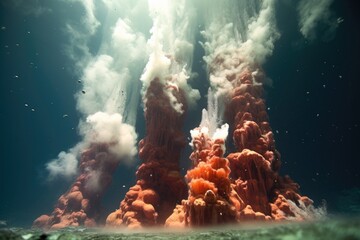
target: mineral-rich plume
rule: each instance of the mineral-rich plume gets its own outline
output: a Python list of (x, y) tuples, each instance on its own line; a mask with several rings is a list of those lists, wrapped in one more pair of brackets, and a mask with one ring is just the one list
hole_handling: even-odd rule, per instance
[(106, 222), (108, 226), (118, 226), (123, 224), (133, 228), (163, 224), (174, 208), (176, 204), (186, 197), (186, 185), (179, 171), (179, 163), (180, 153), (185, 145), (184, 136), (181, 130), (182, 129), (183, 115), (175, 110), (172, 106), (168, 95), (165, 91), (172, 91), (178, 102), (183, 104), (183, 111), (186, 111), (186, 103), (181, 89), (178, 89), (164, 83), (160, 79), (156, 78), (150, 83), (145, 96), (145, 105), (146, 137), (139, 142), (139, 157), (143, 162), (138, 169), (136, 173), (137, 181), (135, 186), (131, 187), (120, 204), (119, 209), (109, 215)]
[(104, 193), (111, 182), (113, 173), (117, 167), (119, 162), (117, 158), (113, 154), (109, 152), (109, 144), (101, 143), (92, 143), (90, 147), (81, 153), (79, 169), (80, 174), (70, 188), (65, 194), (61, 195), (57, 202), (53, 211), (50, 215), (42, 215), (34, 221), (33, 226), (46, 229), (57, 229), (69, 226), (81, 226), (92, 227), (97, 226), (100, 222), (101, 199)]

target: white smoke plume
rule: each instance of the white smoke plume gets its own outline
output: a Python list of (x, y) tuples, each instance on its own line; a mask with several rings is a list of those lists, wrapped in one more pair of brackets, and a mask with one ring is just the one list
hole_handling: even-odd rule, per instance
[[(124, 0), (117, 1), (109, 0), (96, 1), (92, 0), (72, 0), (68, 3), (76, 3), (81, 5), (85, 13), (81, 19), (81, 25), (68, 23), (67, 28), (70, 40), (67, 50), (69, 57), (75, 61), (75, 71), (81, 75), (79, 82), (83, 85), (76, 95), (77, 103), (77, 108), (83, 117), (79, 124), (79, 131), (84, 140), (66, 152), (61, 152), (58, 157), (46, 165), (50, 178), (61, 176), (70, 177), (76, 175), (80, 151), (87, 147), (92, 143), (105, 143), (110, 144), (109, 151), (122, 160), (128, 160), (136, 154), (137, 135), (134, 128), (140, 97), (140, 83), (139, 79), (146, 62), (146, 55), (144, 51), (146, 47), (146, 35), (150, 27), (142, 22), (150, 22), (149, 18), (145, 19), (148, 11), (146, 1), (138, 1), (134, 4)], [(91, 40), (98, 35), (101, 30), (102, 39), (97, 52), (91, 53), (89, 45)], [(103, 9), (102, 13), (99, 9)]]
[[(218, 1), (208, 9), (205, 13), (204, 19), (205, 29), (202, 33), (206, 41), (203, 44), (206, 55), (204, 59), (208, 65), (210, 84), (214, 88), (216, 96), (222, 96), (227, 94), (232, 88), (232, 84), (227, 80), (226, 76), (240, 74), (248, 64), (255, 64), (260, 65), (271, 55), (274, 48), (274, 42), (280, 37), (276, 27), (275, 16), (275, 0), (264, 0), (262, 1)], [(217, 61), (221, 59), (221, 64)]]
[[(218, 127), (221, 123), (222, 115), (222, 111), (219, 110), (218, 101), (218, 97), (215, 96), (211, 89), (208, 90), (208, 102), (207, 109), (202, 109), (202, 118), (199, 127), (189, 131), (191, 135), (192, 139), (190, 144), (193, 148), (193, 141), (197, 138), (202, 134), (207, 138), (211, 139), (213, 142), (217, 139), (226, 140), (228, 133), (229, 125), (226, 123)], [(224, 154), (225, 152), (225, 144), (223, 144), (222, 147)]]
[(91, 38), (96, 33), (98, 29), (101, 24), (100, 23), (95, 16), (95, 4), (94, 0), (68, 0), (69, 4), (77, 4), (81, 5), (83, 13), (83, 17), (81, 19), (81, 25), (71, 22), (66, 23), (65, 30), (69, 37), (69, 43), (66, 45), (65, 50), (66, 53), (69, 57), (76, 65), (75, 71), (81, 74), (82, 70), (85, 66), (91, 57), (90, 49), (88, 45)]
[[(108, 0), (97, 1), (91, 0), (71, 0), (70, 3), (82, 4), (84, 12), (80, 26), (68, 24), (70, 39), (69, 56), (77, 62), (76, 67), (81, 76), (82, 87), (76, 95), (78, 111), (84, 116), (79, 125), (83, 141), (80, 145), (85, 147), (90, 141), (97, 142), (109, 141), (117, 142), (112, 150), (120, 156), (132, 156), (135, 150), (130, 145), (137, 143), (134, 128), (139, 100), (140, 77), (142, 81), (144, 93), (152, 80), (158, 77), (164, 86), (164, 91), (169, 97), (171, 105), (179, 114), (183, 114), (183, 106), (172, 93), (178, 89), (182, 89), (186, 95), (189, 107), (193, 106), (200, 97), (199, 92), (191, 88), (188, 83), (191, 72), (195, 37), (196, 13), (192, 1), (181, 0), (176, 2), (164, 0), (139, 1), (135, 2)], [(222, 56), (225, 60), (223, 64), (216, 64), (210, 76), (211, 85), (214, 90), (214, 98), (220, 100), (218, 109), (222, 109), (221, 94), (233, 88), (225, 76), (232, 73), (238, 74), (244, 68), (244, 64), (235, 64), (240, 61), (250, 64), (252, 63), (261, 64), (272, 51), (274, 42), (278, 36), (275, 26), (273, 0), (261, 1), (216, 1), (204, 2), (203, 14), (205, 30), (203, 34), (206, 40), (204, 46), (206, 53), (205, 59), (210, 67), (217, 56)], [(67, 168), (67, 163), (74, 167), (74, 161), (79, 153), (75, 146), (47, 165), (52, 176), (67, 172), (69, 176), (76, 171), (64, 171), (58, 170)], [(97, 52), (90, 52), (89, 41), (99, 35), (100, 30), (102, 38)], [(211, 133), (215, 134), (219, 122), (211, 125)], [(108, 132), (117, 132), (122, 139), (117, 139)], [(203, 114), (213, 114), (211, 108)], [(148, 41), (145, 40), (149, 31), (151, 35)], [(122, 145), (123, 138), (129, 145)], [(124, 128), (130, 134), (124, 135)]]
[[(334, 34), (339, 24), (339, 21), (331, 10), (331, 5), (334, 0), (301, 0), (298, 5), (297, 9), (299, 17), (299, 25), (301, 34), (306, 38), (312, 40), (316, 38), (318, 34), (317, 31), (320, 31), (322, 35), (326, 35), (327, 38), (331, 38)], [(318, 29), (320, 25), (322, 25), (322, 29)]]
[(182, 103), (178, 102), (172, 92), (174, 89), (181, 88), (184, 90), (189, 105), (194, 106), (196, 102), (200, 97), (199, 92), (193, 89), (188, 85), (188, 81), (191, 71), (194, 43), (194, 39), (195, 13), (192, 4), (188, 1), (182, 0), (178, 1), (156, 0), (149, 0), (149, 11), (153, 21), (153, 26), (151, 30), (151, 37), (148, 42), (149, 59), (144, 72), (141, 78), (143, 82), (143, 95), (153, 79), (158, 78), (165, 86), (164, 91), (169, 97), (171, 104), (176, 111), (182, 115), (183, 109)]
[(117, 113), (111, 114), (106, 113), (102, 112), (98, 112), (94, 114), (87, 117), (87, 124), (83, 126), (81, 130), (85, 138), (85, 142), (92, 143), (108, 143), (110, 152), (121, 159), (127, 159), (133, 157), (137, 152), (136, 146), (137, 140), (137, 135), (133, 127), (129, 124), (123, 123), (121, 115)]
[(78, 155), (82, 148), (82, 144), (79, 144), (74, 147), (70, 149), (67, 152), (63, 151), (59, 153), (57, 158), (53, 160), (46, 164), (46, 168), (49, 173), (49, 180), (52, 180), (60, 176), (70, 179), (75, 175), (76, 175), (78, 166), (78, 160), (77, 162)]

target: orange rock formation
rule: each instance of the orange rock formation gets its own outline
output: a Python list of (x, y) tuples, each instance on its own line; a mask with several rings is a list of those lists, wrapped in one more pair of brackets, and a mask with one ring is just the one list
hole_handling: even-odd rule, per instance
[[(312, 200), (299, 194), (299, 185), (292, 181), (288, 176), (282, 177), (278, 174), (280, 166), (280, 155), (275, 148), (274, 137), (270, 127), (264, 100), (262, 99), (263, 89), (261, 82), (263, 77), (255, 67), (243, 66), (239, 73), (226, 76), (227, 80), (232, 83), (233, 88), (226, 106), (226, 118), (230, 124), (230, 129), (233, 129), (233, 140), (236, 150), (225, 158), (222, 146), (225, 142), (220, 139), (212, 140), (202, 133), (192, 141), (194, 150), (190, 158), (193, 163), (193, 169), (189, 170), (186, 176), (189, 187), (189, 197), (175, 208), (172, 215), (166, 220), (166, 226), (175, 227), (212, 225), (230, 222), (240, 222), (246, 220), (281, 220), (286, 219), (303, 220), (312, 216), (308, 213), (313, 211)], [(225, 62), (218, 58), (214, 61), (221, 66)]]
[(49, 215), (42, 215), (34, 221), (33, 226), (36, 227), (46, 229), (57, 229), (69, 226), (79, 226), (94, 227), (100, 222), (100, 201), (105, 191), (111, 182), (113, 173), (118, 165), (118, 161), (113, 155), (109, 153), (107, 144), (100, 144), (96, 143), (91, 145), (88, 150), (82, 151), (79, 169), (80, 169), (80, 175), (71, 186), (69, 190), (59, 198), (53, 212)]
[(237, 78), (232, 81), (234, 88), (230, 101), (227, 107), (226, 115), (233, 129), (233, 139), (237, 152), (230, 154), (226, 157), (230, 160), (231, 176), (233, 180), (233, 185), (235, 190), (246, 206), (240, 213), (240, 218), (251, 219), (292, 219), (302, 220), (308, 216), (303, 214), (304, 210), (312, 204), (312, 200), (299, 194), (299, 185), (295, 183), (287, 176), (283, 177), (279, 176), (278, 172), (280, 168), (280, 155), (275, 148), (274, 137), (270, 127), (265, 104), (262, 96), (263, 92), (263, 88), (261, 84), (255, 84), (262, 81), (263, 75), (259, 74), (255, 78), (252, 73), (256, 70), (250, 67), (246, 67)]
[[(183, 115), (175, 111), (170, 102), (165, 85), (158, 79), (154, 79), (147, 90), (145, 98), (146, 137), (139, 142), (139, 157), (143, 162), (136, 172), (137, 181), (135, 186), (131, 187), (127, 193), (123, 201), (121, 201), (119, 209), (109, 215), (106, 221), (107, 226), (116, 226), (125, 225), (131, 228), (138, 228), (144, 226), (162, 225), (171, 213), (177, 203), (186, 197), (186, 185), (179, 171), (179, 163), (180, 153), (185, 145), (184, 136), (181, 129), (183, 120)], [(181, 90), (174, 88), (171, 90), (178, 101), (183, 104), (183, 110), (186, 110), (185, 100)]]
[[(313, 210), (312, 200), (299, 194), (299, 186), (287, 176), (283, 177), (279, 175), (280, 163), (280, 156), (275, 147), (274, 137), (270, 127), (263, 96), (262, 73), (257, 67), (243, 64), (240, 68), (240, 62), (233, 67), (240, 69), (236, 74), (233, 70), (226, 78), (233, 86), (226, 104), (225, 116), (233, 132), (232, 137), (236, 151), (224, 157), (225, 139), (213, 139), (201, 130), (193, 140), (193, 152), (190, 157), (194, 166), (187, 173), (185, 178), (188, 184), (188, 189), (179, 171), (179, 161), (181, 151), (185, 145), (184, 136), (181, 130), (184, 114), (176, 111), (172, 105), (167, 91), (172, 91), (172, 94), (182, 106), (182, 110), (186, 113), (186, 103), (182, 90), (165, 83), (156, 78), (150, 84), (144, 97), (146, 126), (146, 137), (139, 142), (139, 156), (142, 162), (136, 173), (137, 180), (135, 185), (129, 189), (117, 210), (107, 217), (106, 225), (114, 227), (125, 226), (132, 228), (161, 225), (172, 227), (201, 226), (240, 222), (247, 220), (283, 220), (287, 219), (302, 220), (310, 217)], [(111, 179), (111, 175), (118, 164), (108, 152), (106, 145), (96, 144), (82, 154), (80, 169), (81, 174), (67, 193), (61, 196), (55, 209), (50, 216), (42, 215), (34, 222), (34, 226), (45, 228), (61, 228), (67, 226), (94, 226), (99, 218), (99, 200)], [(92, 177), (90, 169), (101, 170), (99, 185), (95, 191), (88, 187)], [(225, 62), (220, 57), (215, 59), (214, 63), (219, 65), (221, 69), (226, 69)], [(209, 70), (215, 71), (214, 67)]]

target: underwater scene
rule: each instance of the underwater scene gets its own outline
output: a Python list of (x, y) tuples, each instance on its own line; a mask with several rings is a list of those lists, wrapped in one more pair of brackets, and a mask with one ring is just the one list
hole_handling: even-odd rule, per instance
[(1, 0), (0, 5), (1, 117), (0, 220), (0, 239), (316, 239), (360, 239), (360, 169), (358, 138), (360, 131), (359, 57), (360, 51), (360, 4), (351, 0), (45, 0)]

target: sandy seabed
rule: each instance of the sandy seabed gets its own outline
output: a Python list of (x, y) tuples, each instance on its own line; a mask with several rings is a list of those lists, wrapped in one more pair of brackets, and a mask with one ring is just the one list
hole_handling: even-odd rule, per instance
[(43, 239), (60, 240), (71, 239), (75, 240), (80, 239), (208, 239), (277, 239), (281, 240), (304, 239), (342, 239), (351, 240), (360, 239), (360, 216), (350, 218), (346, 217), (328, 218), (324, 220), (304, 222), (302, 223), (264, 223), (262, 224), (258, 222), (253, 224), (232, 225), (213, 228), (209, 228), (187, 229), (179, 231), (168, 229), (146, 229), (142, 231), (131, 231), (125, 228), (116, 230), (96, 228), (67, 228), (57, 231), (45, 232), (34, 229), (12, 228), (4, 228), (0, 229), (0, 240), (5, 239)]

